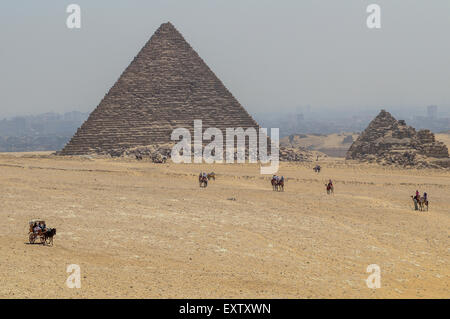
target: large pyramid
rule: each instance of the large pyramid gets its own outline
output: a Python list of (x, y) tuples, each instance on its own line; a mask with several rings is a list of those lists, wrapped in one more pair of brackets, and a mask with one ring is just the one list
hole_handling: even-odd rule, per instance
[(225, 128), (252, 127), (258, 129), (258, 125), (175, 28), (170, 22), (162, 24), (138, 54), (85, 122), (59, 154), (64, 155), (103, 154), (117, 155), (126, 149), (142, 145), (157, 145), (171, 142), (170, 137), (173, 130), (179, 127), (188, 128), (193, 135), (194, 119), (203, 120), (203, 130), (209, 127), (217, 127), (225, 134)]
[(416, 131), (413, 127), (406, 125), (405, 121), (401, 120), (397, 121), (389, 112), (382, 110), (378, 115), (361, 134), (351, 146), (347, 153), (346, 158), (372, 162), (377, 162), (383, 164), (397, 164), (405, 166), (444, 167), (450, 167), (449, 153), (446, 144), (436, 140), (434, 134), (428, 130), (422, 130)]

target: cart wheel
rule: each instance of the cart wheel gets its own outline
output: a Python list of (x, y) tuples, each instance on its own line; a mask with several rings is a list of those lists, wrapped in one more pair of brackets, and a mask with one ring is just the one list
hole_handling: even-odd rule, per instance
[(30, 244), (33, 244), (35, 241), (35, 237), (33, 233), (30, 233), (29, 236), (29, 240)]

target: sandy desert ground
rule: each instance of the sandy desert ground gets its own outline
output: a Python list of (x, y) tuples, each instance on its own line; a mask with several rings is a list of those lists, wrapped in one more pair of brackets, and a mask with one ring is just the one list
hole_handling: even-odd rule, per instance
[[(424, 298), (450, 298), (450, 272), (449, 259), (450, 199), (450, 172), (442, 170), (400, 170), (362, 164), (348, 164), (338, 158), (321, 162), (324, 171), (318, 175), (312, 171), (313, 163), (283, 163), (279, 173), (289, 178), (284, 192), (272, 192), (268, 177), (260, 175), (258, 165), (194, 165), (154, 164), (121, 159), (60, 158), (41, 154), (0, 154), (0, 214), (3, 227), (0, 233), (0, 297), (7, 298), (136, 298)], [(53, 247), (28, 244), (28, 220), (41, 217), (58, 230)], [(430, 212), (414, 212), (410, 197), (416, 189), (430, 193)], [(82, 289), (68, 289), (65, 284), (68, 274), (65, 269), (70, 263), (81, 266)], [(365, 281), (369, 274), (365, 270), (372, 263), (381, 267), (381, 289), (369, 289)], [(198, 188), (197, 177), (200, 170), (216, 171), (218, 178), (205, 189)], [(328, 178), (334, 179), (336, 191), (334, 196), (325, 195), (324, 184)]]
[(353, 141), (357, 139), (359, 135), (355, 133), (346, 132), (348, 133), (337, 133), (326, 135), (302, 134), (294, 136), (293, 140), (290, 141), (289, 137), (285, 137), (280, 140), (280, 145), (294, 148), (299, 146), (311, 150), (319, 151), (324, 153), (332, 157), (345, 157), (347, 151), (350, 147), (352, 143), (351, 140), (343, 144), (344, 139), (348, 136), (352, 136)]
[(450, 150), (450, 133), (441, 133), (439, 134), (435, 134), (436, 139), (446, 144), (449, 150)]

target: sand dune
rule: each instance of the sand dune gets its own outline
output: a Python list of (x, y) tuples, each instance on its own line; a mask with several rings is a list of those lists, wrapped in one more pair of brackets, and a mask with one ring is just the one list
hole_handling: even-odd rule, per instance
[[(279, 173), (287, 177), (285, 193), (272, 192), (268, 177), (260, 175), (257, 165), (194, 165), (154, 164), (121, 159), (59, 158), (43, 154), (0, 154), (1, 215), (5, 231), (0, 232), (1, 276), (0, 297), (66, 298), (79, 297), (134, 298), (257, 298), (382, 298), (449, 298), (449, 284), (450, 172), (441, 170), (402, 170), (369, 165), (347, 163), (337, 158), (321, 162), (324, 171), (318, 176), (311, 169), (314, 164), (283, 163)], [(57, 229), (54, 247), (27, 244), (28, 219), (42, 218)], [(417, 188), (430, 194), (430, 212), (415, 212), (409, 197)], [(80, 264), (82, 277), (82, 289), (70, 289), (65, 286), (68, 264)], [(373, 290), (366, 287), (366, 267), (377, 263), (381, 268), (381, 288)], [(201, 170), (216, 171), (218, 179), (205, 189), (199, 188), (195, 178)], [(326, 196), (323, 184), (329, 177), (335, 181), (336, 195)]]

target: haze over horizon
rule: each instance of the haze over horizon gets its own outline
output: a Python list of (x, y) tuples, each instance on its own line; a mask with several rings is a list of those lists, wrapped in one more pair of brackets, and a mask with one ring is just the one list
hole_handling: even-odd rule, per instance
[[(18, 115), (74, 111), (91, 112), (162, 22), (171, 21), (185, 38), (247, 110), (252, 114), (272, 112), (288, 113), (309, 106), (315, 111), (324, 113), (359, 112), (374, 112), (382, 108), (398, 110), (406, 113), (421, 109), (424, 115), (427, 104), (439, 105), (439, 114), (450, 114), (450, 44), (447, 39), (450, 29), (450, 2), (446, 0), (427, 2), (416, 0), (395, 2), (383, 0), (336, 2), (338, 1), (284, 1), (275, 3), (268, 1), (224, 2), (203, 0), (192, 3), (177, 1), (89, 1), (83, 0), (71, 1), (44, 0), (38, 2), (1, 2), (0, 7), (0, 35), (2, 42), (0, 53), (0, 88), (0, 118)], [(66, 26), (66, 6), (73, 2), (80, 4), (82, 11), (82, 29), (69, 31)], [(382, 29), (371, 30), (366, 27), (366, 6), (372, 3), (380, 4), (382, 11)]]

